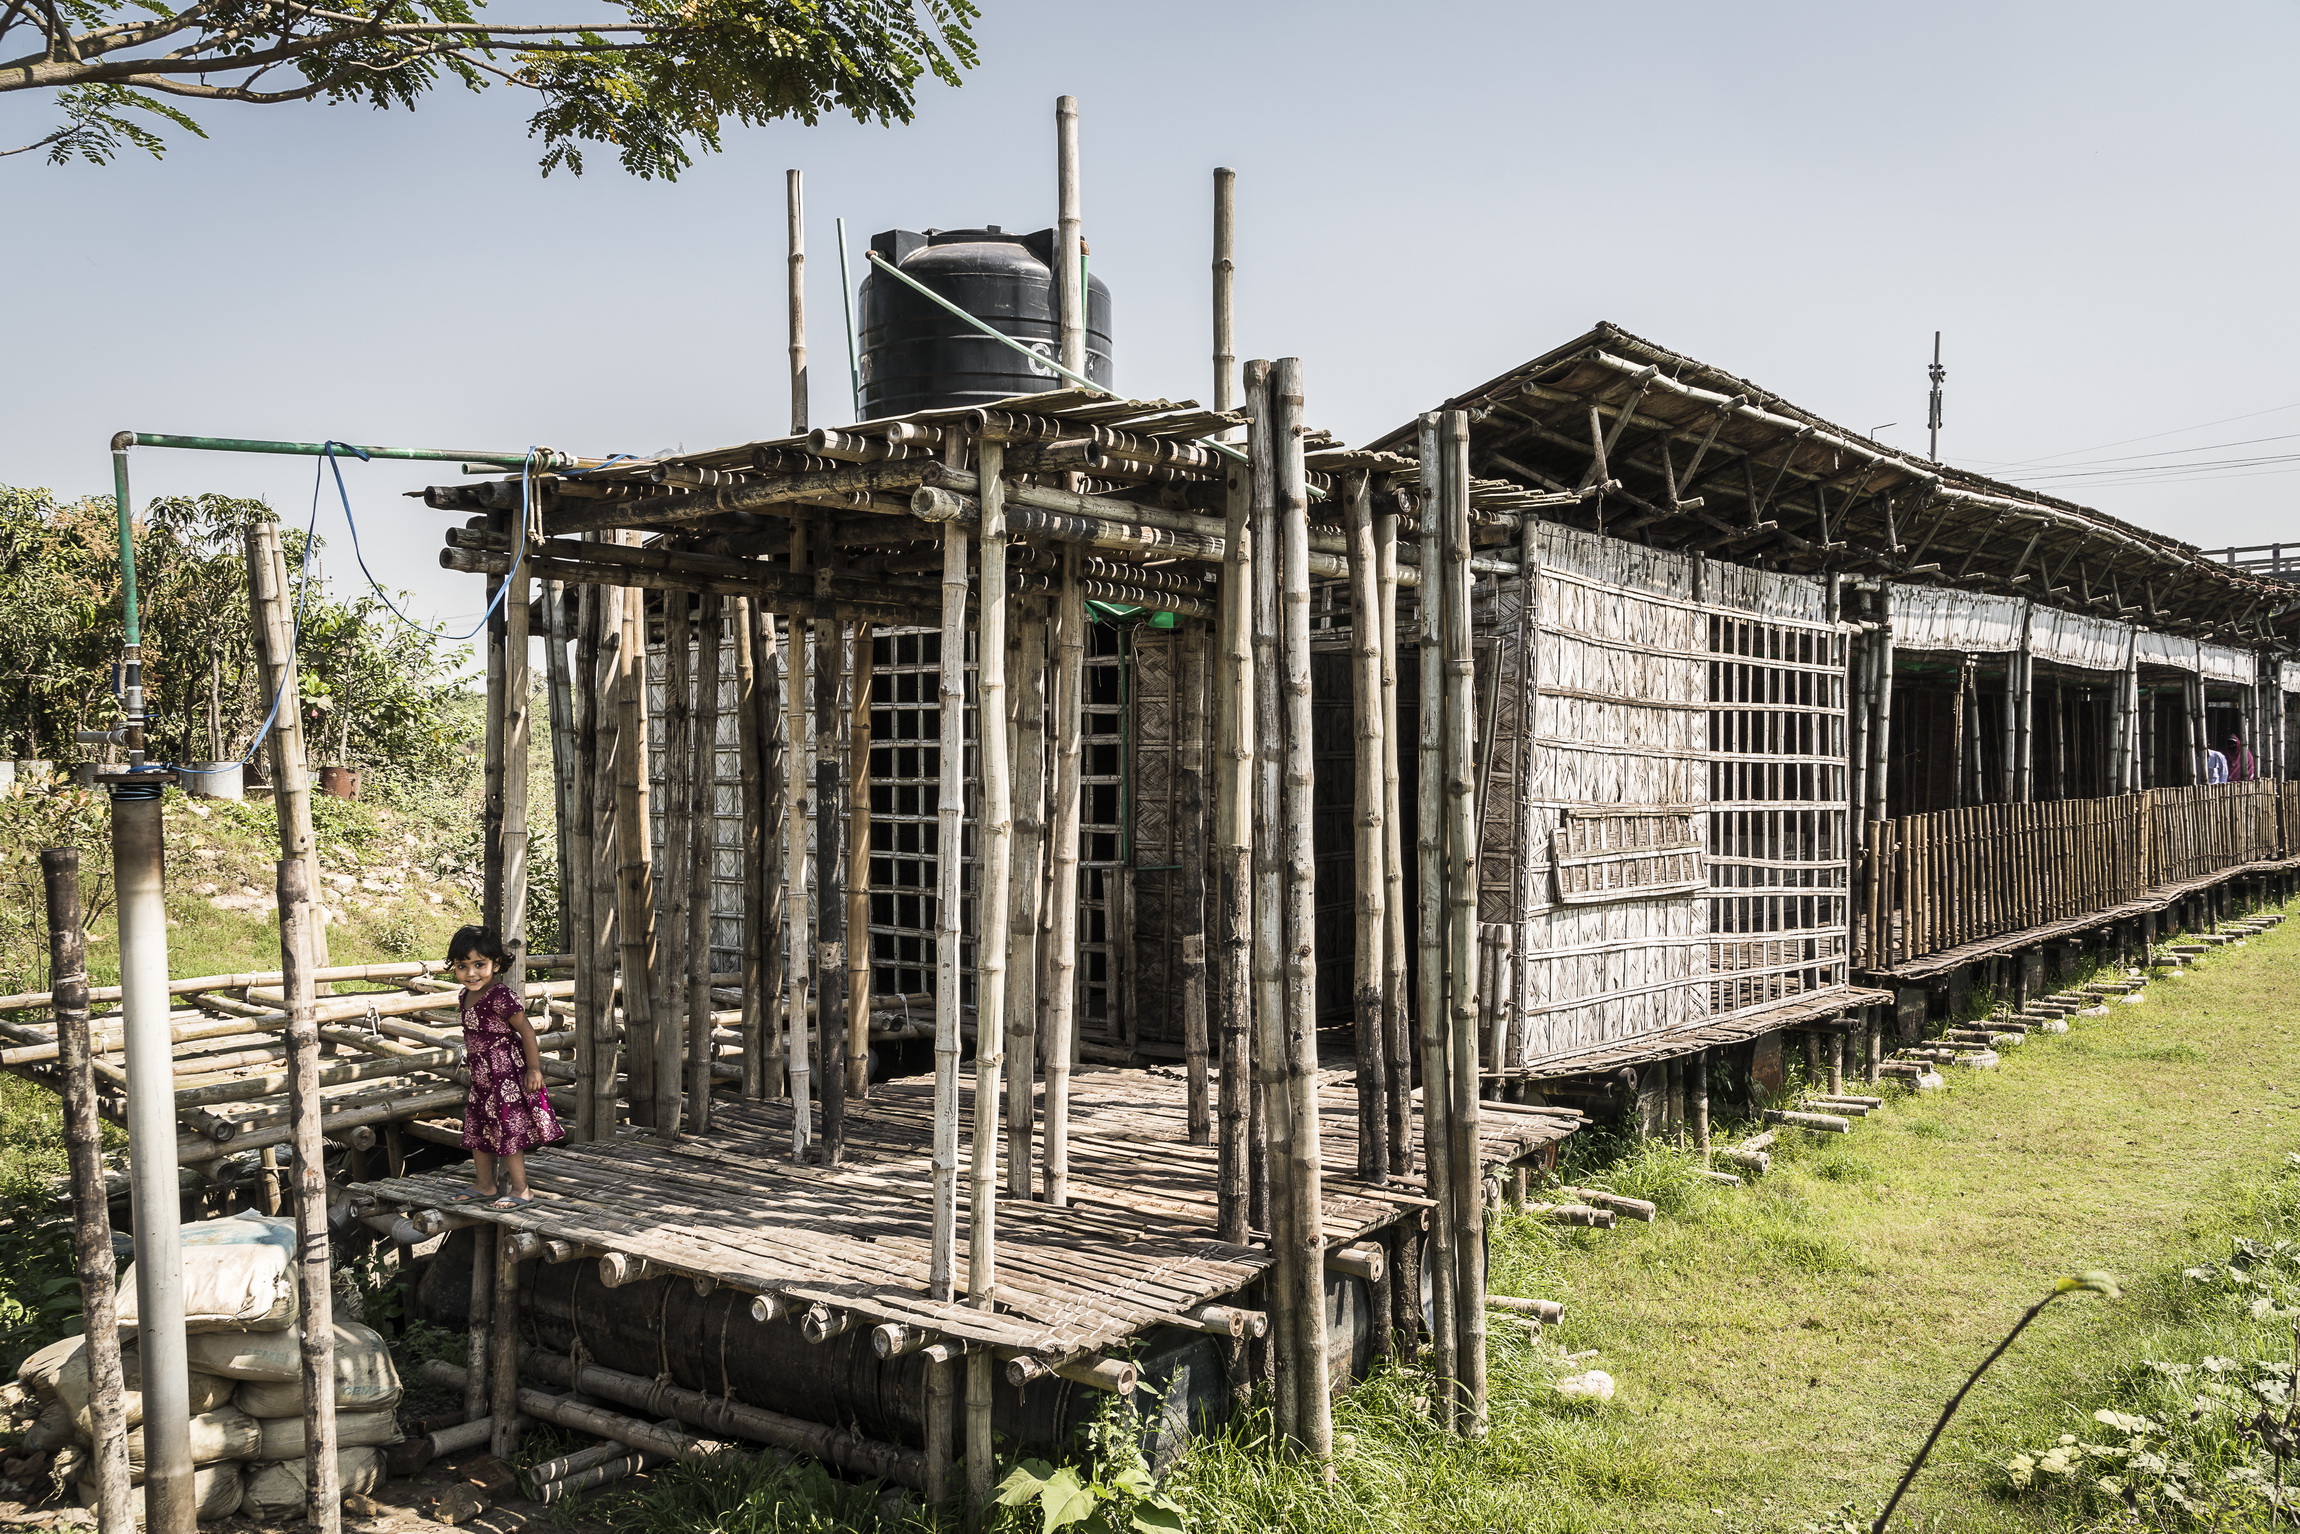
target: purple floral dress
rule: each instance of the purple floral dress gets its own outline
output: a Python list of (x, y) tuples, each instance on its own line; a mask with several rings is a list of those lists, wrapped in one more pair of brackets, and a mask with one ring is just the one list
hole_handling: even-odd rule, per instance
[(461, 1018), (470, 1080), (462, 1138), (463, 1147), (496, 1155), (523, 1153), (537, 1146), (560, 1142), (567, 1137), (543, 1090), (528, 1094), (523, 1087), (525, 1056), (515, 1023), (521, 1005), (508, 986), (498, 982), (473, 999), (467, 990), (461, 1000)]

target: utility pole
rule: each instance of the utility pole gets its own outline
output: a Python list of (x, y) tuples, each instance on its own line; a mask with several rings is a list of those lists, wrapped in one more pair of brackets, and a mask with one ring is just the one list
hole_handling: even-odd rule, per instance
[(1942, 421), (1942, 387), (1946, 372), (1941, 361), (1941, 332), (1936, 331), (1933, 358), (1928, 370), (1931, 386), (1928, 413), (1929, 445), (1929, 459), (1934, 462), (1939, 462), (1938, 442)]

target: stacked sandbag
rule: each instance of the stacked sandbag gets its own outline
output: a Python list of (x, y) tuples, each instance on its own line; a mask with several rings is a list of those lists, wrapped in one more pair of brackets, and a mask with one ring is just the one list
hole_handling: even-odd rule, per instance
[[(256, 1519), (289, 1519), (303, 1512), (307, 1471), (302, 1421), (301, 1352), (294, 1259), (297, 1239), (293, 1223), (251, 1211), (183, 1227), (183, 1278), (188, 1358), (193, 1386), (195, 1486), (202, 1520), (239, 1512)], [(387, 1346), (376, 1332), (356, 1322), (337, 1322), (333, 1330), (338, 1459), (345, 1494), (371, 1491), (382, 1475), (381, 1446), (400, 1441), (395, 1412), (402, 1388)], [(79, 1366), (76, 1398), (70, 1357), (44, 1350), (23, 1366), (45, 1376), (86, 1442), (86, 1369)], [(133, 1265), (120, 1283), (122, 1327), (136, 1322)], [(132, 1470), (141, 1479), (141, 1433), (131, 1436)], [(132, 1364), (129, 1424), (141, 1421)], [(93, 1486), (82, 1485), (92, 1506)]]
[[(43, 1446), (51, 1439), (69, 1439), (57, 1454), (53, 1471), (60, 1480), (76, 1482), (84, 1502), (94, 1505), (92, 1392), (84, 1337), (74, 1335), (35, 1352), (19, 1366), (17, 1379), (42, 1405), (38, 1435)], [(251, 1458), (261, 1445), (261, 1424), (231, 1404), (238, 1382), (196, 1368), (189, 1374), (191, 1420), (189, 1437), (193, 1461), (195, 1498), (201, 1520), (227, 1517), (237, 1510), (241, 1491), (241, 1461)], [(141, 1484), (144, 1472), (144, 1435), (139, 1352), (132, 1344), (122, 1347), (123, 1407), (127, 1426), (131, 1484)]]

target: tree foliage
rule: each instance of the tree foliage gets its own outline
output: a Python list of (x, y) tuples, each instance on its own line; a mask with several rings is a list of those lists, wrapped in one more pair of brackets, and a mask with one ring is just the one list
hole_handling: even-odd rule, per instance
[[(0, 753), (63, 760), (84, 754), (71, 743), (75, 729), (112, 726), (120, 717), (110, 675), (121, 644), (117, 512), (107, 499), (59, 502), (46, 490), (0, 488)], [(243, 539), (252, 521), (272, 515), (261, 501), (202, 495), (155, 499), (135, 528), (150, 752), (161, 761), (236, 760), (252, 745), (272, 705), (255, 667)], [(452, 775), (459, 766), (459, 684), (453, 672), (469, 652), (438, 656), (420, 632), (396, 621), (372, 595), (339, 602), (316, 579), (300, 590), (297, 649), (304, 720), (314, 760), (380, 768), (400, 782)], [(304, 533), (283, 528), (291, 570), (302, 565)]]
[[(486, 19), (483, 0), (342, 0), (330, 7), (280, 0), (0, 0), (0, 91), (52, 91), (63, 121), (48, 135), (0, 154), (43, 150), (49, 160), (105, 163), (124, 148), (164, 152), (154, 121), (202, 133), (177, 100), (280, 103), (315, 99), (411, 109), (427, 92), (452, 80), (476, 91), (504, 84), (536, 95), (529, 136), (543, 139), (542, 168), (582, 172), (584, 144), (612, 145), (626, 171), (674, 180), (698, 152), (716, 152), (725, 126), (793, 120), (812, 125), (830, 111), (877, 123), (909, 122), (922, 76), (954, 85), (975, 60), (970, 0), (616, 0), (598, 17), (517, 24)], [(11, 39), (28, 50), (6, 58)]]

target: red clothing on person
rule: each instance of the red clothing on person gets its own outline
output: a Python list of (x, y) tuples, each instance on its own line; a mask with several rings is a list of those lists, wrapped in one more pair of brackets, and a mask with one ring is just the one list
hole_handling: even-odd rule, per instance
[(2228, 765), (2227, 782), (2245, 782), (2256, 781), (2258, 777), (2257, 761), (2254, 755), (2240, 739), (2233, 738), (2227, 743), (2228, 749), (2224, 751)]
[(522, 1006), (508, 986), (498, 982), (473, 998), (467, 990), (460, 1001), (466, 1064), (470, 1077), (461, 1143), (464, 1147), (496, 1155), (517, 1154), (567, 1138), (544, 1091), (526, 1092), (522, 1081), (527, 1062), (515, 1023)]

